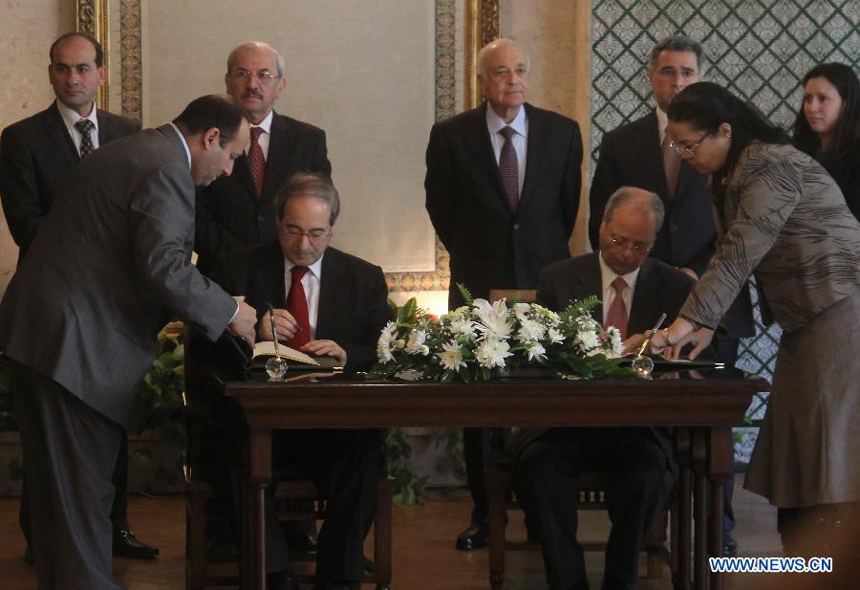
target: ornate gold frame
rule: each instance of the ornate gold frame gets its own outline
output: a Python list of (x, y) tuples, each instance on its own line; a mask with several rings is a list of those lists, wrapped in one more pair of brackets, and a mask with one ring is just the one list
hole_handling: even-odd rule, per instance
[(105, 110), (109, 110), (109, 52), (108, 0), (76, 0), (76, 30), (90, 34), (99, 41), (104, 50), (104, 65), (106, 73), (105, 82), (98, 95), (97, 102), (98, 107)]
[(499, 0), (467, 0), (464, 33), (465, 38), (464, 49), (465, 60), (464, 77), (464, 97), (466, 110), (479, 106), (482, 97), (477, 82), (477, 55), (481, 48), (488, 43), (500, 37), (500, 11)]

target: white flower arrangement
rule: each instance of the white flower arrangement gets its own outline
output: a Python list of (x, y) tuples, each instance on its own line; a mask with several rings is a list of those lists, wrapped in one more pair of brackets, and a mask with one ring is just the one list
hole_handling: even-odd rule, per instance
[(619, 366), (623, 347), (619, 331), (613, 327), (604, 330), (590, 315), (591, 309), (598, 304), (597, 296), (575, 302), (562, 312), (557, 313), (539, 305), (501, 299), (492, 303), (484, 299), (475, 299), (461, 286), (467, 304), (438, 318), (432, 316), (419, 309), (414, 298), (401, 307), (391, 304), (397, 315), (396, 321), (390, 321), (381, 332), (377, 347), (378, 361), (372, 372), (383, 377), (413, 380), (461, 381), (486, 380), (507, 374), (513, 369), (540, 367), (550, 370), (554, 375), (571, 378), (634, 377), (632, 370)]

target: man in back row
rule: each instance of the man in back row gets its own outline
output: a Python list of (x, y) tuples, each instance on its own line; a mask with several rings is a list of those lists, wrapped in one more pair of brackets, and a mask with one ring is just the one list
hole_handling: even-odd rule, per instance
[[(499, 39), (485, 46), (478, 55), (478, 79), (487, 103), (433, 125), (426, 153), (426, 208), (438, 236), (450, 255), (451, 272), (448, 308), (453, 309), (464, 303), (457, 285), (463, 283), (474, 297), (488, 298), (490, 289), (536, 289), (539, 271), (549, 263), (570, 257), (568, 243), (578, 212), (581, 181), (582, 140), (578, 124), (570, 118), (526, 104), (530, 62), (524, 51), (510, 39)], [(458, 537), (456, 547), (465, 551), (488, 545), (488, 504), (483, 468), (488, 455), (489, 430), (471, 428), (464, 431), (464, 449), (468, 483), (474, 504), (470, 526)]]
[[(139, 123), (96, 108), (95, 97), (105, 78), (102, 47), (95, 39), (83, 33), (69, 33), (58, 38), (50, 48), (49, 78), (57, 100), (45, 110), (7, 127), (0, 137), (0, 197), (9, 229), (18, 248), (20, 265), (70, 170), (100, 146), (139, 130)], [(127, 435), (123, 435), (113, 477), (116, 493), (110, 514), (113, 530), (113, 550), (115, 555), (129, 558), (152, 559), (158, 554), (158, 549), (139, 542), (131, 529), (127, 517), (128, 450)], [(26, 465), (19, 519), (27, 544), (24, 560), (32, 564), (33, 558), (30, 546), (31, 524), (27, 499)]]
[(227, 70), (224, 80), (227, 92), (242, 109), (251, 124), (251, 144), (248, 152), (236, 160), (234, 173), (200, 189), (197, 200), (195, 248), (198, 254), (197, 266), (206, 276), (216, 272), (225, 255), (276, 239), (276, 215), (274, 203), (276, 193), (287, 177), (298, 171), (318, 172), (331, 177), (331, 166), (327, 157), (326, 137), (324, 131), (314, 126), (277, 113), (272, 108), (286, 86), (284, 59), (274, 48), (263, 42), (248, 42), (233, 49), (227, 59)]

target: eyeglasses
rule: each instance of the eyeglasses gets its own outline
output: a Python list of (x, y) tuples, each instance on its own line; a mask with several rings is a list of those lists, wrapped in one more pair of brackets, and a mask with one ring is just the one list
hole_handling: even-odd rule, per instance
[(320, 228), (316, 228), (306, 231), (305, 231), (298, 227), (289, 225), (283, 228), (282, 233), (283, 235), (292, 239), (300, 239), (304, 236), (306, 236), (310, 242), (318, 242), (323, 240), (331, 235), (331, 230)]
[(683, 158), (689, 159), (693, 157), (695, 151), (709, 134), (705, 133), (699, 140), (689, 147), (678, 145), (675, 140), (670, 140), (669, 147), (673, 149)]
[(652, 244), (650, 243), (638, 242), (634, 242), (622, 237), (618, 237), (610, 232), (610, 238), (613, 245), (618, 248), (623, 249), (631, 249), (638, 254), (643, 254), (650, 251)]
[(255, 77), (259, 83), (268, 83), (279, 78), (279, 74), (273, 74), (265, 69), (253, 72), (243, 69), (238, 69), (229, 75), (234, 78), (243, 80), (247, 82), (251, 77)]

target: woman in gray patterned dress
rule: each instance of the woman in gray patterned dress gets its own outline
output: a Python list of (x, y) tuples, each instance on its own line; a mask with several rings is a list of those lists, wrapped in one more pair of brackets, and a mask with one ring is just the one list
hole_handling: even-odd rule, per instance
[(717, 252), (687, 300), (676, 322), (653, 338), (656, 350), (670, 345), (675, 356), (682, 345), (693, 342), (695, 354), (708, 344), (715, 328), (751, 274), (755, 273), (765, 318), (775, 319), (784, 331), (780, 343), (768, 409), (753, 455), (744, 487), (766, 497), (780, 509), (779, 526), (788, 555), (799, 555), (826, 548), (810, 535), (809, 523), (835, 522), (855, 512), (860, 500), (860, 460), (847, 450), (860, 430), (860, 283), (860, 228), (835, 182), (815, 160), (788, 144), (788, 135), (768, 123), (754, 109), (717, 84), (703, 82), (686, 87), (670, 104), (668, 133), (676, 150), (700, 173), (712, 175), (711, 188), (720, 229)]

